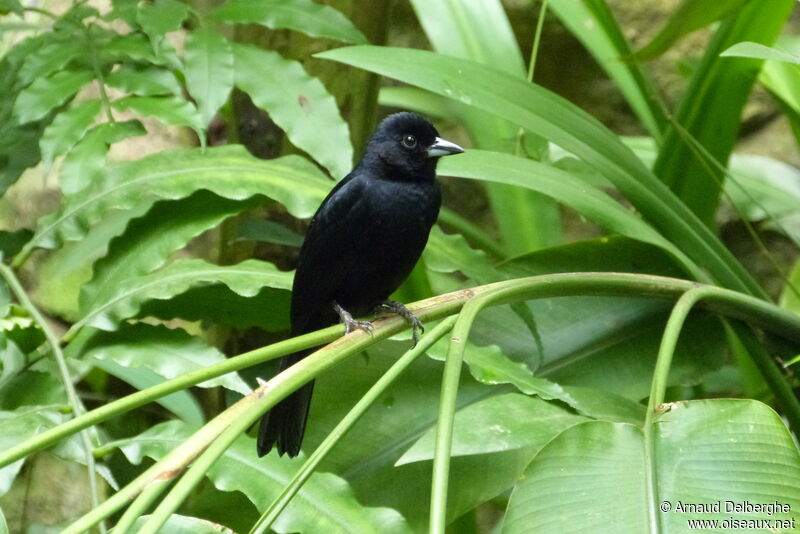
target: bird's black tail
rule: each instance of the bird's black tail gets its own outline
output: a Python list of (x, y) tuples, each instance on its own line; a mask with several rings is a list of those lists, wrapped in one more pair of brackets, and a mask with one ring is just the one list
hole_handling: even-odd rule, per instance
[[(303, 438), (312, 395), (314, 382), (312, 381), (303, 386), (281, 401), (265, 414), (261, 420), (257, 444), (259, 458), (269, 452), (277, 442), (278, 452), (281, 456), (286, 453), (292, 458), (299, 454)], [(301, 351), (285, 357), (281, 361), (280, 372), (297, 363), (312, 351)]]

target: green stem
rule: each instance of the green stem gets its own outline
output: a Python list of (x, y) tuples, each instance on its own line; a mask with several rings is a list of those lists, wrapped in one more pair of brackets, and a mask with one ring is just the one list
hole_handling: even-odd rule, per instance
[[(534, 77), (536, 62), (538, 55), (538, 51), (544, 22), (547, 9), (548, 0), (542, 0), (542, 4), (540, 9), (533, 41), (532, 46), (527, 77), (528, 82), (532, 82)], [(524, 135), (524, 129), (519, 127), (516, 140), (516, 144), (515, 155), (519, 156), (522, 152)]]
[(420, 356), (431, 346), (450, 330), (455, 322), (457, 316), (451, 316), (445, 319), (422, 338), (417, 346), (408, 351), (377, 381), (328, 435), (294, 475), (289, 483), (254, 525), (249, 534), (262, 534), (268, 529), (315, 470), (318, 465), (383, 392)]
[(163, 479), (152, 482), (141, 492), (127, 509), (118, 522), (114, 525), (113, 534), (127, 534), (136, 521), (158, 497), (172, 481)]
[(106, 116), (109, 123), (115, 123), (115, 119), (112, 112), (111, 103), (106, 90), (105, 78), (100, 67), (97, 55), (97, 50), (91, 34), (92, 25), (86, 25), (84, 28), (84, 33), (87, 45), (91, 52), (91, 62), (98, 84), (100, 98), (103, 105)]
[[(12, 269), (0, 262), (0, 274), (4, 279), (21, 304), (28, 312), (44, 334), (47, 343), (50, 347), (56, 361), (62, 383), (74, 416), (79, 416), (85, 413), (85, 408), (76, 392), (66, 360), (57, 337), (50, 327), (46, 320), (28, 296)], [(81, 431), (80, 437), (85, 457), (90, 492), (93, 507), (99, 506), (99, 493), (97, 485), (97, 474), (94, 456), (92, 452), (93, 445), (88, 431)], [(105, 526), (101, 523), (100, 528), (101, 532), (105, 532)]]
[(674, 307), (668, 320), (660, 345), (653, 377), (643, 432), (644, 437), (646, 460), (646, 477), (648, 520), (651, 534), (660, 532), (659, 519), (656, 510), (659, 497), (654, 474), (656, 469), (655, 460), (655, 442), (654, 429), (655, 419), (659, 414), (660, 408), (663, 403), (673, 356), (682, 328), (689, 313), (696, 304), (702, 299), (713, 296), (713, 292), (707, 287), (699, 287), (688, 291), (682, 295)]

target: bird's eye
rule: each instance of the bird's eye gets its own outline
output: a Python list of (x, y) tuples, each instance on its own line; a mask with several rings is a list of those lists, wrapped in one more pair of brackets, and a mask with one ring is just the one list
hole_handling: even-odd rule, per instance
[(402, 141), (402, 143), (405, 147), (410, 148), (415, 148), (417, 144), (417, 140), (415, 136), (411, 135), (405, 135)]

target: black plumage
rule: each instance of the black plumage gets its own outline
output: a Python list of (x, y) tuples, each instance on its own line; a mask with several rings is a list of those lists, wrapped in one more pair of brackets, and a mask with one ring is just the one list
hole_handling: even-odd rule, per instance
[[(293, 286), (291, 312), (291, 335), (296, 336), (335, 324), (340, 317), (349, 327), (369, 328), (368, 324), (352, 320), (347, 314), (358, 315), (369, 313), (385, 302), (408, 276), (422, 253), (440, 208), (441, 196), (435, 173), (436, 163), (441, 156), (463, 152), (457, 145), (441, 139), (432, 124), (420, 115), (404, 112), (391, 115), (381, 122), (369, 142), (364, 155), (354, 170), (334, 187), (313, 217), (300, 252)], [(313, 387), (312, 381), (279, 403), (262, 419), (258, 439), (258, 454), (263, 457), (277, 441), (279, 454), (298, 455), (302, 441)], [(280, 369), (284, 370), (312, 352), (304, 351), (282, 358)], [(415, 337), (417, 321), (401, 304), (391, 303), (392, 308), (415, 324)]]

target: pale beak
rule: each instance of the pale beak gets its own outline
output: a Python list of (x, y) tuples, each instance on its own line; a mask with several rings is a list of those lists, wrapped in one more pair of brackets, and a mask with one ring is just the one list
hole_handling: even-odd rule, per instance
[(436, 137), (434, 142), (427, 150), (428, 157), (437, 157), (463, 153), (464, 149), (456, 144), (438, 137)]

